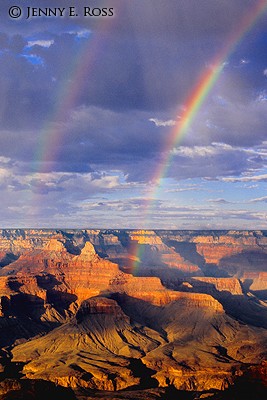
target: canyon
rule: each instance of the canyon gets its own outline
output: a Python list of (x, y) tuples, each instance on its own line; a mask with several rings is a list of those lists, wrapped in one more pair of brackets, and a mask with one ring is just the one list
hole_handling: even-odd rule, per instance
[(261, 399), (267, 395), (267, 329), (267, 231), (261, 231), (100, 230), (96, 229), (73, 230), (41, 229), (1, 229), (0, 237), (0, 399), (37, 399), (48, 398), (85, 400), (94, 399), (198, 399), (202, 398), (221, 399), (243, 398), (251, 392), (251, 397)]

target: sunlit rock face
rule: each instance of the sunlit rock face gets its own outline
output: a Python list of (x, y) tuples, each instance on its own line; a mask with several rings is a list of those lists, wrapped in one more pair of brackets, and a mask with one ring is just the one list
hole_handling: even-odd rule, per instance
[(1, 331), (0, 374), (3, 383), (0, 387), (0, 395), (6, 396), (16, 389), (19, 397), (30, 381), (33, 392), (40, 382), (50, 382), (53, 387), (69, 388), (71, 398), (82, 398), (81, 389), (88, 395), (105, 390), (107, 395), (125, 388), (129, 389), (123, 398), (166, 398), (177, 397), (184, 391), (197, 392), (222, 391), (227, 394), (229, 385), (239, 391), (243, 384), (242, 377), (253, 386), (256, 382), (264, 392), (266, 383), (264, 376), (267, 334), (267, 234), (260, 231), (201, 231), (83, 230), (4, 230), (0, 231), (0, 327)]

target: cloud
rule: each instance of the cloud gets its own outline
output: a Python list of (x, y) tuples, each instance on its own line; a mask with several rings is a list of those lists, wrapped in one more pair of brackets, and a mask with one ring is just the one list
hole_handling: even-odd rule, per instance
[(40, 57), (33, 54), (28, 54), (30, 55), (23, 55), (23, 57), (25, 57), (31, 64), (36, 65), (42, 65), (43, 67), (44, 63), (44, 60)]
[(200, 188), (202, 187), (200, 187), (196, 185), (196, 186), (191, 187), (177, 188), (173, 189), (169, 189), (165, 190), (165, 193), (175, 193), (191, 191), (197, 191), (204, 190)]
[(256, 99), (257, 102), (266, 102), (267, 100), (267, 92), (264, 90), (262, 90), (258, 95)]
[[(11, 4), (9, 0), (2, 0), (0, 47), (0, 150), (0, 178), (2, 201), (1, 220), (28, 223), (56, 221), (57, 225), (76, 224), (79, 219), (85, 224), (122, 224), (126, 222), (137, 227), (148, 194), (145, 190), (160, 171), (164, 172), (163, 183), (193, 179), (196, 187), (163, 186), (164, 196), (176, 192), (184, 192), (181, 198), (186, 198), (202, 184), (198, 200), (203, 208), (179, 207), (166, 202), (156, 203), (154, 211), (150, 210), (151, 222), (168, 227), (175, 225), (175, 218), (185, 227), (193, 221), (191, 226), (206, 225), (209, 220), (228, 225), (237, 223), (244, 226), (246, 221), (254, 221), (265, 216), (245, 211), (220, 214), (224, 199), (210, 199), (211, 210), (204, 207), (209, 186), (224, 185), (230, 189), (233, 182), (258, 182), (257, 198), (265, 197), (260, 183), (265, 181), (266, 149), (266, 92), (265, 83), (267, 54), (262, 48), (262, 36), (267, 24), (265, 13), (257, 22), (257, 28), (247, 32), (230, 54), (218, 79), (197, 111), (191, 113), (187, 130), (172, 149), (168, 148), (171, 141), (178, 114), (188, 106), (199, 80), (204, 77), (236, 27), (236, 23), (252, 11), (251, 0), (220, 2), (207, 0), (197, 8), (195, 0), (183, 2), (158, 0), (156, 9), (152, 0), (138, 2), (114, 0), (105, 0), (105, 5), (116, 8), (116, 16), (111, 20), (92, 18), (32, 18), (30, 22), (22, 18), (12, 21), (5, 12)], [(38, 0), (39, 7), (54, 7), (53, 0)], [(57, 0), (57, 6), (73, 6), (65, 0)], [(79, 11), (89, 1), (81, 0), (76, 4)], [(81, 206), (83, 202), (89, 204), (92, 199), (95, 208)], [(95, 197), (107, 198), (98, 201)]]
[(265, 202), (266, 204), (267, 200), (267, 196), (265, 196), (263, 197), (257, 198), (249, 200), (249, 203), (252, 203)]
[[(252, 167), (253, 165), (245, 150), (241, 148), (221, 143), (214, 143), (208, 146), (180, 146), (173, 149), (171, 166), (168, 171), (168, 175), (176, 180), (200, 177), (207, 179), (218, 179), (225, 176), (238, 175)], [(254, 161), (255, 164), (261, 161)]]
[(22, 172), (19, 164), (13, 164), (4, 158), (4, 162), (0, 168), (0, 183), (2, 190), (15, 191), (28, 191), (44, 195), (53, 192), (64, 192), (68, 195), (71, 194), (72, 198), (82, 198), (92, 194), (110, 190), (120, 186), (118, 173), (111, 175), (104, 172), (75, 173), (67, 172), (51, 172), (47, 173), (35, 172)]
[[(257, 222), (258, 229), (264, 223), (267, 213), (263, 211), (247, 210), (223, 210), (221, 206), (227, 202), (223, 199), (211, 199), (207, 202), (197, 201), (198, 204), (183, 204), (177, 205), (177, 201), (150, 198), (144, 190), (147, 186), (124, 181), (119, 171), (113, 171), (113, 176), (104, 171), (98, 171), (87, 173), (56, 172), (44, 173), (23, 173), (19, 165), (9, 160), (4, 158), (0, 173), (0, 180), (2, 196), (0, 215), (3, 226), (25, 226), (48, 227), (52, 220), (55, 227), (70, 226), (77, 227), (92, 226), (101, 228), (120, 228), (124, 226), (135, 228), (141, 226), (153, 228), (182, 228), (207, 227), (209, 223), (216, 223), (216, 227), (233, 228), (238, 222), (238, 226), (245, 228), (248, 222)], [(195, 185), (182, 188), (175, 188), (187, 191), (199, 190)], [(206, 205), (211, 202), (215, 205), (211, 208)], [(254, 203), (266, 200), (257, 198)], [(133, 197), (134, 192), (139, 193), (139, 197)], [(144, 195), (140, 197), (140, 189), (143, 190)]]
[(90, 30), (86, 29), (78, 29), (74, 30), (71, 30), (66, 33), (68, 33), (72, 35), (74, 34), (77, 38), (81, 39), (82, 38), (87, 38), (85, 39), (89, 38), (89, 37), (92, 32)]
[(233, 152), (231, 151), (236, 151), (236, 149), (229, 145), (221, 143), (213, 143), (212, 145), (206, 146), (194, 146), (190, 147), (186, 146), (180, 146), (176, 148), (173, 149), (173, 154), (178, 156), (189, 157), (187, 158), (201, 157), (214, 156), (220, 154), (224, 151)]
[(52, 39), (48, 40), (42, 39), (44, 40), (29, 40), (27, 46), (28, 47), (32, 47), (36, 45), (39, 46), (46, 48), (49, 48), (53, 43), (54, 45), (54, 40)]
[(10, 164), (12, 162), (10, 158), (9, 157), (1, 156), (0, 157), (0, 164), (5, 164), (3, 165)]
[(160, 120), (156, 118), (150, 118), (149, 121), (153, 122), (157, 127), (164, 126), (164, 127), (168, 126), (172, 126), (176, 125), (176, 121), (172, 120), (168, 120), (166, 121)]
[(233, 202), (230, 202), (222, 198), (217, 198), (219, 199), (208, 199), (207, 201), (212, 203), (219, 204), (230, 204)]
[(248, 59), (244, 58), (243, 57), (240, 61), (240, 64), (243, 65), (249, 64), (250, 62)]
[(257, 184), (254, 184), (250, 185), (244, 185), (244, 188), (247, 189), (255, 189), (259, 188), (259, 185)]
[(248, 176), (234, 177), (230, 177), (222, 178), (223, 181), (228, 182), (267, 182), (267, 174), (263, 174), (261, 175)]

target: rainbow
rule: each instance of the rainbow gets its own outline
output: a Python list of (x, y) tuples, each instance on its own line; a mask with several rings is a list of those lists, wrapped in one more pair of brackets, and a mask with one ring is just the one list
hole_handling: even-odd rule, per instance
[(210, 63), (210, 67), (206, 68), (195, 86), (186, 100), (183, 108), (184, 110), (180, 118), (179, 123), (175, 125), (166, 143), (164, 152), (164, 156), (159, 165), (153, 179), (157, 188), (162, 178), (166, 175), (172, 156), (172, 149), (183, 139), (191, 125), (196, 115), (222, 72), (225, 63), (236, 47), (250, 29), (254, 26), (258, 19), (264, 12), (267, 8), (267, 0), (259, 0), (256, 5), (245, 14), (241, 20), (239, 25), (235, 31), (230, 36), (222, 49)]
[[(71, 60), (66, 68), (65, 75), (57, 90), (57, 94), (53, 100), (55, 104), (52, 112), (49, 118), (47, 118), (41, 129), (39, 138), (33, 158), (32, 176), (36, 177), (41, 183), (47, 174), (54, 170), (56, 162), (59, 156), (60, 148), (64, 140), (66, 133), (66, 122), (70, 115), (71, 110), (74, 108), (81, 93), (81, 88), (93, 69), (98, 58), (104, 51), (105, 41), (103, 40), (110, 30), (115, 22), (116, 18), (107, 18), (103, 17), (98, 19), (98, 26), (101, 32), (100, 39), (91, 32), (88, 38), (81, 48), (78, 54)], [(31, 213), (38, 220), (40, 209), (43, 203), (42, 188), (40, 184), (33, 193), (30, 200), (31, 208)], [(116, 17), (125, 9), (123, 4), (120, 9), (116, 9)]]
[[(173, 150), (181, 141), (185, 136), (202, 105), (218, 79), (224, 67), (224, 64), (247, 32), (249, 32), (267, 8), (267, 0), (260, 0), (248, 10), (239, 22), (238, 26), (231, 34), (220, 51), (210, 63), (210, 67), (205, 69), (184, 104), (183, 111), (178, 123), (175, 125), (168, 138), (163, 152), (163, 156), (154, 175), (148, 196), (148, 200), (144, 208), (145, 217), (143, 226), (145, 227), (154, 202), (158, 195), (160, 188), (161, 181), (166, 175), (171, 163), (173, 155)], [(141, 245), (137, 245), (132, 268), (135, 272), (141, 262), (143, 250)]]
[[(173, 149), (184, 137), (188, 131), (194, 119), (211, 90), (218, 79), (224, 67), (224, 63), (232, 53), (244, 36), (256, 23), (259, 18), (267, 8), (267, 0), (258, 0), (243, 16), (237, 23), (236, 29), (229, 35), (228, 39), (210, 63), (211, 67), (205, 69), (197, 83), (193, 88), (188, 97), (184, 102), (184, 110), (178, 122), (171, 131), (168, 137), (162, 152), (163, 156), (159, 162), (152, 181), (144, 210), (144, 228), (153, 204), (157, 197), (162, 179), (166, 176), (173, 157)], [(80, 94), (80, 90), (84, 81), (95, 64), (97, 57), (101, 55), (101, 48), (105, 45), (103, 41), (97, 39), (92, 36), (91, 40), (89, 39), (88, 44), (70, 64), (68, 73), (64, 82), (58, 91), (58, 95), (55, 102), (54, 112), (43, 127), (35, 155), (34, 159), (38, 166), (35, 173), (46, 174), (51, 168), (51, 163), (55, 162), (58, 156), (58, 152), (65, 133), (65, 128), (64, 119), (69, 112), (75, 105)], [(116, 23), (116, 18), (112, 19), (106, 19), (102, 27), (103, 36), (108, 33), (111, 24)], [(142, 246), (138, 245), (135, 250), (136, 260), (135, 264), (138, 265), (141, 258)], [(34, 199), (38, 203), (38, 197)]]
[[(64, 122), (69, 115), (70, 111), (75, 104), (79, 95), (82, 84), (89, 73), (96, 59), (99, 50), (93, 40), (88, 39), (89, 42), (81, 52), (79, 57), (70, 62), (69, 71), (66, 77), (62, 82), (58, 90), (56, 101), (55, 111), (43, 128), (40, 136), (40, 140), (38, 146), (35, 156), (35, 159), (40, 162), (40, 169), (36, 172), (45, 173), (50, 169), (49, 163), (56, 161), (58, 154), (58, 150), (65, 132), (66, 127)], [(78, 62), (81, 57), (82, 62)], [(68, 84), (66, 85), (65, 79), (67, 80)]]
[[(81, 48), (79, 53), (70, 61), (66, 71), (65, 76), (57, 91), (53, 112), (44, 125), (41, 130), (40, 139), (34, 157), (34, 161), (39, 165), (35, 170), (36, 173), (45, 173), (50, 171), (53, 167), (53, 163), (57, 160), (60, 146), (66, 131), (66, 126), (65, 122), (69, 116), (71, 111), (75, 105), (81, 93), (81, 88), (95, 65), (96, 61), (104, 51), (105, 41), (103, 40), (115, 23), (116, 18), (104, 18), (99, 18), (98, 26), (101, 32), (101, 38), (96, 37), (92, 32), (86, 42)], [(116, 17), (119, 17), (125, 7), (123, 4), (120, 9), (116, 9)]]

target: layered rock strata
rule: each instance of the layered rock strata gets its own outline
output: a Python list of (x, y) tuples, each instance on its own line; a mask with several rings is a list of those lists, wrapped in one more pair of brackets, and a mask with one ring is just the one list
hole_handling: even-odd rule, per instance
[[(213, 389), (222, 390), (252, 366), (262, 365), (266, 357), (266, 330), (267, 326), (266, 281), (267, 237), (265, 232), (218, 231), (214, 232), (89, 230), (78, 231), (70, 230), (0, 230), (0, 322), (2, 347), (12, 346), (12, 362), (25, 364), (22, 372), (28, 380), (47, 380), (61, 386), (91, 390), (119, 390), (131, 387), (135, 388), (172, 387), (177, 390), (202, 391)], [(5, 374), (7, 367), (3, 358), (0, 373)]]

